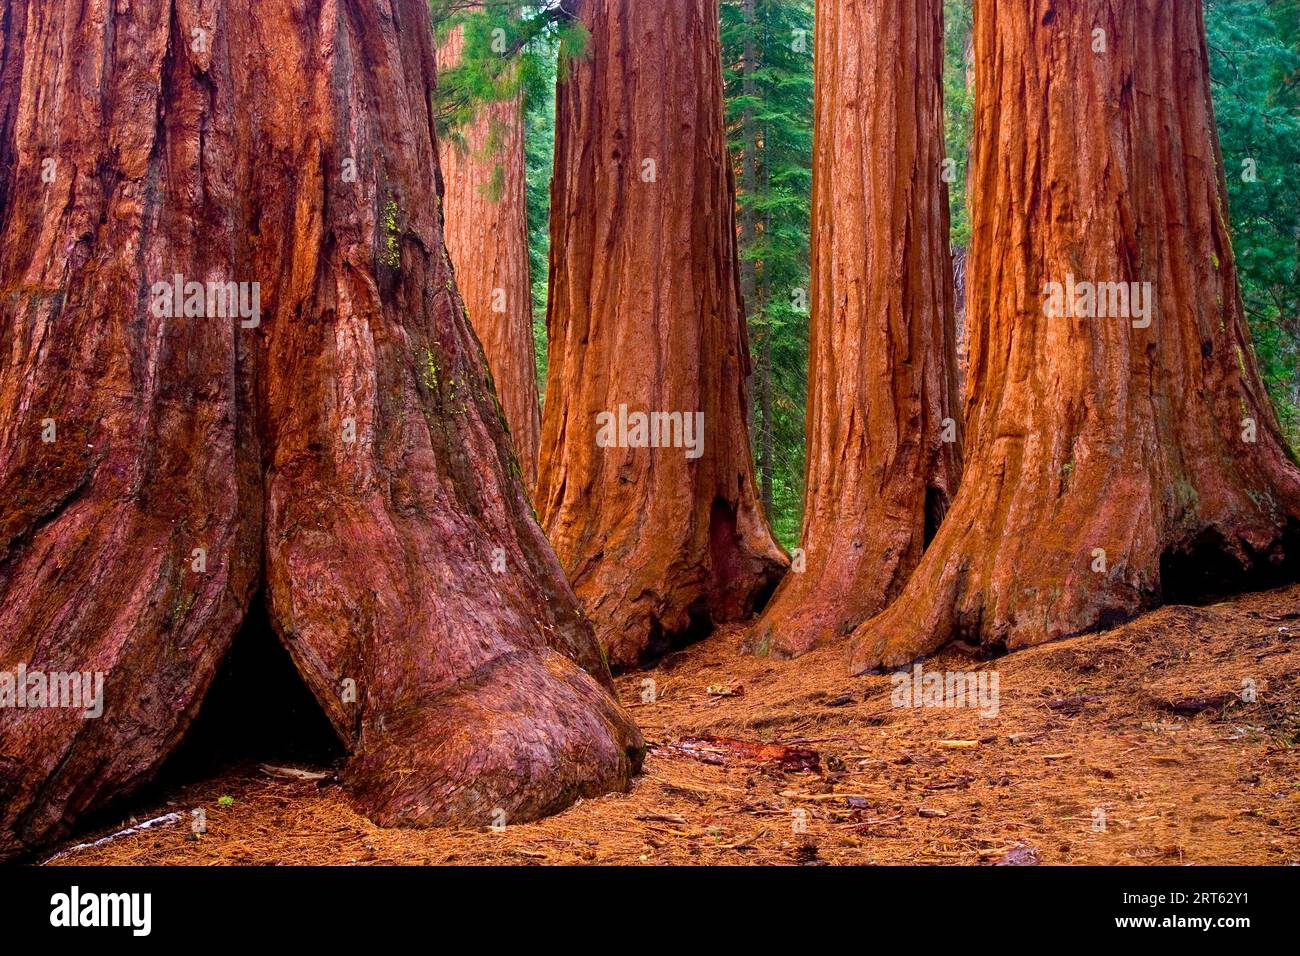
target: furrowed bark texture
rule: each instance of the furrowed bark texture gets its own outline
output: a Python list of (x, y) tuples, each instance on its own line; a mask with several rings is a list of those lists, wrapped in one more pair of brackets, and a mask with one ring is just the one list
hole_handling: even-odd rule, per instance
[[(443, 141), (439, 152), (445, 187), (443, 206), (446, 247), (454, 267), (456, 283), (474, 329), (484, 349), (527, 488), (531, 491), (536, 484), (540, 413), (532, 322), (522, 94), (509, 101), (484, 105), (463, 135), (463, 142)], [(459, 27), (438, 50), (439, 67), (457, 64), (463, 44)]]
[[(643, 746), (634, 727), (612, 698), (599, 650), (510, 466), (511, 451), (442, 246), (430, 96), (434, 80), (431, 26), (424, 1), (323, 3), (310, 9), (287, 2), (4, 2), (0, 11), (0, 497), (0, 671), (103, 672), (103, 716), (90, 720), (74, 709), (0, 708), (0, 858), (43, 844), (150, 777), (186, 731), (259, 583), (265, 583), (273, 624), (352, 755), (344, 776), (357, 805), (382, 824), (492, 823), (494, 809), (521, 820), (627, 783)], [(150, 286), (180, 273), (189, 281), (260, 282), (261, 324), (243, 329), (238, 319), (158, 316)], [(52, 181), (42, 180), (43, 157), (56, 159)], [(46, 418), (56, 423), (56, 440), (42, 441)], [(493, 573), (493, 556), (505, 556), (507, 573)]]
[[(537, 504), (543, 522), (613, 664), (625, 667), (667, 647), (673, 638), (747, 616), (769, 594), (786, 565), (755, 495), (747, 418), (748, 347), (739, 292), (731, 169), (724, 140), (718, 11), (716, 0), (673, 0), (652, 4), (626, 0), (588, 0), (579, 9), (590, 36), (586, 58), (572, 61), (559, 87), (548, 316), (550, 350)], [(622, 404), (631, 412), (704, 412), (703, 455), (689, 460), (683, 448), (597, 447), (597, 416)]]
[[(1201, 4), (1132, 1), (1018, 5), (976, 0), (974, 29), (977, 106), (974, 130), (971, 257), (968, 270), (970, 341), (967, 450), (962, 486), (942, 527), (898, 601), (856, 633), (851, 664), (856, 671), (906, 662), (959, 635), (990, 647), (1015, 648), (1107, 625), (1143, 610), (1182, 590), (1207, 592), (1294, 571), (1300, 475), (1284, 445), (1257, 370), (1241, 310), (1209, 84)], [(1073, 276), (1075, 282), (1149, 282), (1154, 303), (1148, 328), (1141, 317), (1077, 317), (1047, 317), (1044, 290)]]
[(797, 656), (826, 641), (846, 635), (897, 597), (956, 491), (960, 470), (960, 403), (956, 376), (953, 287), (948, 246), (948, 193), (940, 175), (943, 152), (942, 75), (943, 30), (940, 0), (839, 0), (817, 4), (815, 124), (806, 507), (802, 538), (807, 570), (786, 576), (755, 631), (756, 651), (778, 657)]

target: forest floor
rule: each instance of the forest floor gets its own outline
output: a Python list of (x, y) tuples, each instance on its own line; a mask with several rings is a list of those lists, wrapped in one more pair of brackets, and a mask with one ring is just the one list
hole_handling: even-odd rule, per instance
[[(620, 676), (618, 689), (651, 747), (631, 793), (586, 800), (547, 820), (492, 830), (384, 830), (352, 811), (337, 784), (273, 778), (255, 764), (238, 765), (131, 810), (138, 821), (176, 812), (177, 818), (87, 849), (66, 849), (113, 832), (129, 819), (71, 840), (53, 862), (65, 864), (1009, 864), (1300, 864), (1300, 585), (1202, 607), (1168, 606), (1120, 627), (979, 662), (953, 649), (924, 662), (924, 669), (998, 672), (998, 715), (982, 716), (978, 708), (893, 707), (891, 676), (848, 677), (842, 647), (822, 649), (791, 663), (743, 656), (744, 628), (730, 628), (669, 656), (654, 669)], [(191, 836), (190, 810), (205, 808), (207, 834)], [(646, 677), (654, 681), (655, 701), (642, 703)], [(1254, 703), (1240, 699), (1249, 685), (1257, 689)], [(779, 744), (759, 749), (735, 741)]]

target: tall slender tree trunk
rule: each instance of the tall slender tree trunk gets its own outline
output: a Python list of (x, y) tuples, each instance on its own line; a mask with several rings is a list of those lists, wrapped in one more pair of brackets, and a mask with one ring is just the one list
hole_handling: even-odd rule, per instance
[[(751, 103), (756, 94), (754, 73), (758, 67), (758, 54), (753, 35), (755, 24), (755, 0), (744, 0), (742, 11), (746, 32), (743, 47), (742, 78), (742, 94), (748, 102), (742, 111), (741, 128), (742, 141), (740, 194), (748, 200), (739, 209), (740, 246), (746, 249), (752, 248), (757, 238), (757, 212), (751, 202), (758, 190), (758, 128)], [(740, 259), (741, 281), (741, 292), (744, 304), (751, 309), (755, 308), (757, 285), (757, 263), (753, 258), (744, 257)]]
[[(522, 476), (530, 492), (535, 487), (540, 421), (530, 282), (522, 92), (511, 100), (484, 105), (463, 135), (463, 142), (442, 142), (439, 151), (445, 188), (443, 207), (446, 246), (456, 273), (456, 284), (473, 327), (483, 347), (519, 461)], [(439, 67), (458, 63), (464, 39), (458, 27), (438, 50)]]
[(785, 579), (756, 630), (756, 650), (784, 658), (804, 653), (818, 643), (846, 635), (895, 597), (920, 559), (928, 535), (956, 489), (960, 466), (952, 284), (947, 241), (949, 220), (946, 189), (942, 179), (942, 3), (938, 0), (838, 0), (817, 4), (815, 116), (807, 486), (802, 542), (807, 569)]
[[(967, 390), (967, 371), (969, 352), (969, 325), (967, 321), (967, 283), (966, 279), (968, 252), (966, 247), (953, 246), (952, 251), (956, 324), (957, 362), (957, 378), (960, 398), (964, 401)], [(968, 29), (964, 38), (962, 64), (965, 90), (968, 95), (973, 91), (975, 81), (973, 35)], [(969, 200), (970, 191), (969, 184), (972, 165), (970, 161), (971, 144), (966, 142), (967, 180), (965, 195)], [(967, 202), (967, 214), (969, 214), (969, 201)]]
[[(254, 594), (265, 586), (273, 625), (351, 755), (343, 776), (357, 806), (383, 824), (487, 823), (532, 817), (628, 782), (642, 747), (635, 728), (613, 700), (595, 641), (510, 469), (511, 451), (443, 250), (431, 98), (434, 80), (431, 26), (425, 0), (328, 0), (309, 9), (288, 0), (142, 0), (126, 5), (90, 0), (1, 0), (0, 18), (0, 337), (6, 356), (0, 384), (0, 673), (102, 673), (102, 716), (64, 707), (0, 707), (0, 858), (46, 842), (149, 778), (186, 731)], [(244, 282), (248, 314), (216, 316), (212, 294), (184, 289), (187, 314), (178, 316), (165, 295), (176, 274), (186, 283)]]
[[(759, 66), (758, 46), (755, 40), (755, 0), (743, 0), (742, 15), (746, 30), (742, 54), (742, 94), (747, 102), (742, 112), (741, 127), (742, 141), (740, 193), (745, 200), (739, 207), (740, 249), (747, 251), (753, 250), (758, 239), (758, 213), (753, 203), (759, 189), (759, 128), (756, 122), (752, 102), (756, 95), (755, 73)], [(770, 487), (770, 463), (764, 453), (763, 437), (766, 433), (769, 412), (770, 369), (764, 365), (761, 357), (753, 368), (752, 378), (754, 397), (753, 429), (760, 442), (757, 463), (760, 488), (766, 492)], [(758, 262), (748, 254), (740, 258), (742, 301), (750, 316), (761, 313), (765, 300), (759, 295)], [(770, 493), (763, 493), (763, 507), (770, 513), (771, 503)], [(762, 342), (767, 340), (765, 329), (762, 334)]]
[[(976, 110), (971, 198), (969, 442), (963, 486), (938, 536), (899, 601), (855, 635), (854, 670), (904, 663), (958, 636), (994, 648), (1015, 648), (1108, 625), (1176, 595), (1209, 593), (1296, 570), (1300, 472), (1286, 450), (1260, 379), (1242, 315), (1209, 84), (1201, 4), (1090, 0), (1044, 7), (977, 0), (975, 11)], [(1069, 283), (1139, 283), (1089, 290)]]
[[(550, 350), (537, 504), (545, 527), (614, 665), (626, 666), (665, 648), (673, 638), (746, 616), (767, 596), (786, 565), (755, 495), (748, 429), (748, 348), (739, 290), (732, 174), (724, 137), (717, 0), (583, 0), (579, 14), (590, 35), (586, 58), (571, 61), (559, 84), (548, 319)], [(647, 436), (621, 427), (620, 405), (629, 413), (676, 413), (684, 426), (703, 415), (703, 428), (684, 449), (685, 429), (659, 436), (675, 447), (638, 447)]]

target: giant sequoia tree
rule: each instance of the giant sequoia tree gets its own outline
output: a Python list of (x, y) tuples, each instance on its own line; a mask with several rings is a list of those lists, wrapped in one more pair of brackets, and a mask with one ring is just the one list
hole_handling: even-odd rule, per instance
[(956, 491), (960, 459), (947, 196), (940, 174), (943, 155), (942, 80), (943, 36), (941, 0), (834, 0), (817, 4), (815, 118), (808, 430), (808, 480), (802, 540), (807, 570), (785, 578), (758, 627), (757, 649), (780, 657), (801, 654), (820, 641), (847, 634), (897, 596)]
[[(549, 357), (537, 505), (548, 533), (614, 664), (627, 665), (664, 646), (675, 635), (745, 616), (769, 593), (786, 563), (755, 496), (747, 426), (748, 349), (739, 292), (731, 171), (724, 136), (717, 0), (583, 0), (578, 11), (590, 35), (586, 57), (570, 61), (559, 88), (548, 315)], [(702, 415), (703, 433), (686, 449), (679, 424), (638, 428), (639, 414), (675, 415), (682, 426)], [(617, 419), (602, 437), (602, 414)]]
[(976, 109), (973, 152), (971, 255), (968, 270), (970, 341), (967, 452), (962, 486), (939, 533), (898, 601), (855, 634), (854, 669), (903, 663), (959, 635), (991, 647), (1017, 647), (1106, 625), (1190, 588), (1202, 593), (1297, 563), (1300, 474), (1280, 439), (1277, 422), (1259, 378), (1242, 314), (1209, 88), (1201, 4), (1087, 0), (1051, 5), (977, 1), (974, 22)]
[[(103, 717), (53, 707), (0, 709), (0, 857), (52, 839), (88, 812), (146, 780), (183, 735), (259, 586), (278, 634), (352, 756), (343, 775), (358, 806), (383, 824), (478, 823), (535, 816), (627, 782), (641, 753), (638, 733), (607, 692), (608, 675), (559, 565), (532, 517), (443, 249), (432, 112), (434, 46), (425, 0), (333, 0), (305, 7), (289, 0), (142, 0), (128, 5), (80, 0), (3, 0), (0, 4), (0, 335), (0, 671), (104, 673)], [(243, 283), (240, 317), (212, 317), (215, 283)], [(186, 307), (165, 297), (179, 275)]]
[[(515, 83), (516, 92), (504, 100), (482, 103), (456, 141), (443, 140), (439, 154), (445, 186), (443, 209), (446, 246), (455, 269), (457, 285), (472, 324), (482, 344), (528, 488), (535, 486), (540, 416), (532, 322), (532, 295), (530, 283), (523, 122), (523, 96)], [(464, 43), (463, 28), (457, 27), (438, 50), (439, 70), (457, 63)]]

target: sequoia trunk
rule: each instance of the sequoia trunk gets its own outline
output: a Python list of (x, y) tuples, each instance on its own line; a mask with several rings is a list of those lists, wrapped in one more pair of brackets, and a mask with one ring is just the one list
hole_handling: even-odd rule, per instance
[[(638, 733), (611, 697), (598, 649), (511, 469), (511, 451), (443, 250), (430, 96), (434, 81), (431, 25), (425, 0), (378, 3), (328, 0), (307, 10), (288, 0), (141, 0), (128, 6), (100, 0), (3, 0), (0, 14), (0, 448), (0, 672), (103, 674), (100, 717), (67, 707), (0, 708), (0, 858), (41, 844), (149, 778), (187, 729), (259, 583), (265, 582), (274, 626), (352, 756), (344, 774), (357, 805), (383, 824), (485, 823), (534, 816), (627, 783), (642, 748)], [(238, 315), (210, 289), (237, 282)]]
[(855, 635), (854, 670), (904, 663), (958, 636), (995, 648), (1024, 646), (1106, 625), (1180, 593), (1211, 593), (1296, 570), (1300, 475), (1284, 444), (1258, 373), (1242, 316), (1209, 85), (1201, 4), (1087, 0), (1050, 7), (976, 0), (974, 27), (976, 106), (971, 187), (973, 237), (968, 270), (970, 339), (967, 458), (962, 486), (940, 531), (899, 600)]
[[(537, 503), (545, 527), (614, 664), (626, 666), (667, 647), (673, 637), (746, 616), (769, 594), (786, 564), (756, 498), (747, 421), (748, 348), (738, 285), (733, 183), (724, 135), (717, 0), (584, 0), (578, 9), (590, 35), (586, 56), (570, 61), (559, 86), (548, 317), (550, 349)], [(660, 412), (660, 417), (640, 428), (640, 415)]]
[(843, 636), (884, 607), (901, 590), (956, 489), (960, 470), (960, 439), (947, 191), (940, 175), (943, 156), (942, 72), (943, 34), (941, 0), (836, 0), (817, 4), (812, 259), (806, 507), (801, 541), (807, 568), (784, 579), (756, 630), (756, 650), (784, 658), (804, 653), (818, 643)]
[[(445, 187), (443, 206), (446, 246), (455, 271), (456, 284), (473, 327), (483, 347), (514, 444), (524, 481), (530, 491), (535, 488), (540, 420), (530, 284), (522, 93), (509, 100), (482, 105), (459, 142), (442, 141), (439, 152)], [(457, 63), (464, 40), (458, 27), (437, 52), (440, 67)]]

